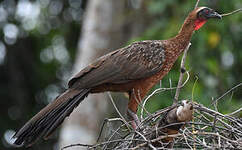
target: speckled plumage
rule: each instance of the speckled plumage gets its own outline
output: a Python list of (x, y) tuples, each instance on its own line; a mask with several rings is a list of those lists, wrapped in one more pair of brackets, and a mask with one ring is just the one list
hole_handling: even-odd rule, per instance
[[(69, 88), (92, 88), (95, 92), (96, 86), (100, 86), (107, 85), (116, 84), (120, 85), (128, 83), (134, 81), (138, 79), (142, 79), (153, 75), (161, 70), (162, 66), (165, 61), (165, 52), (162, 46), (162, 41), (156, 40), (158, 41), (146, 41), (136, 42), (129, 45), (123, 48), (119, 49), (100, 58), (98, 60), (91, 64), (80, 72), (74, 77), (69, 81)], [(99, 93), (105, 91), (109, 89), (100, 89)], [(117, 89), (116, 91), (128, 91), (128, 89), (120, 90)]]

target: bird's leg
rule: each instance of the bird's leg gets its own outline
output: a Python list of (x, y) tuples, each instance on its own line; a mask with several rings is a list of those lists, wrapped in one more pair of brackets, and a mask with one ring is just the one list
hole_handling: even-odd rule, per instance
[(128, 119), (131, 120), (131, 124), (134, 130), (138, 128), (140, 124), (139, 118), (138, 118), (137, 114), (133, 112), (133, 111), (128, 108), (127, 113)]
[(129, 96), (129, 100), (127, 114), (129, 120), (131, 120), (131, 124), (134, 130), (135, 128), (135, 130), (139, 127), (140, 123), (139, 119), (136, 113), (137, 113), (138, 107), (139, 104), (144, 96), (145, 92), (143, 92), (139, 89), (135, 89), (135, 87), (131, 92), (130, 90)]

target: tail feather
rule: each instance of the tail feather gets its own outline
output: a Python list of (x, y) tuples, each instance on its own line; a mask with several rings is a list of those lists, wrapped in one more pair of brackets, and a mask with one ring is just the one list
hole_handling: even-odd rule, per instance
[[(45, 128), (49, 130), (46, 130), (46, 134), (44, 138), (46, 138), (47, 139), (50, 134), (51, 136), (51, 134), (56, 128), (57, 127), (64, 121), (65, 117), (69, 116), (73, 110), (74, 109), (75, 108), (79, 105), (80, 101), (79, 101), (82, 97), (84, 95), (80, 95), (76, 96), (74, 100), (67, 104), (67, 107), (59, 112), (56, 113), (57, 117), (53, 118), (49, 124), (48, 128)], [(74, 108), (73, 109), (68, 109), (70, 108)]]
[(35, 143), (38, 139), (42, 138), (47, 139), (64, 120), (65, 118), (71, 114), (71, 113), (79, 104), (89, 93), (90, 89), (76, 90), (70, 89), (65, 92), (58, 97), (51, 103), (48, 105), (37, 114), (22, 127), (12, 138), (16, 138), (14, 144), (24, 146), (22, 145), (29, 146), (30, 146)]

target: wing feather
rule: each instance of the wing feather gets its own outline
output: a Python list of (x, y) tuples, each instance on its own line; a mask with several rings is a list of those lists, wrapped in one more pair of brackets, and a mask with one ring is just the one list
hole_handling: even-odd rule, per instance
[(78, 73), (78, 74), (71, 79), (68, 84), (71, 89), (71, 87), (82, 88), (89, 88), (97, 86), (103, 84), (107, 83), (116, 84), (126, 83), (131, 81), (148, 77), (160, 71), (165, 60), (165, 51), (163, 46), (162, 41), (156, 40), (158, 41), (144, 41), (132, 43), (131, 45), (122, 48), (103, 56), (93, 63), (89, 65)]

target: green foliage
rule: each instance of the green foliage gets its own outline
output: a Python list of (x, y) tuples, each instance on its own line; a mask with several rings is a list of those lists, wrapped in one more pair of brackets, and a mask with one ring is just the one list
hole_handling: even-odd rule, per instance
[[(218, 97), (234, 86), (242, 81), (241, 71), (242, 72), (241, 60), (242, 54), (241, 36), (242, 34), (242, 14), (235, 14), (231, 16), (225, 17), (221, 20), (209, 20), (206, 25), (194, 34), (191, 42), (192, 44), (188, 52), (188, 56), (186, 62), (186, 67), (190, 73), (190, 79), (184, 88), (182, 88), (179, 99), (192, 99), (192, 89), (197, 75), (198, 79), (194, 92), (194, 100), (207, 106), (211, 106), (212, 98), (216, 99)], [(150, 1), (148, 8), (149, 13), (155, 17), (150, 26), (139, 39), (166, 39), (175, 35), (179, 30), (186, 16), (191, 9), (193, 9), (195, 2), (178, 0), (166, 1), (155, 1)], [(224, 113), (228, 113), (242, 106), (241, 88), (239, 88), (234, 92), (238, 94), (229, 94), (220, 100), (218, 106), (219, 110)], [(168, 91), (157, 94), (150, 99), (146, 106), (148, 110), (152, 112), (158, 109), (163, 108), (171, 104), (175, 94), (175, 90)], [(207, 6), (213, 8), (221, 13), (225, 13), (230, 12), (241, 6), (241, 2), (235, 0), (229, 1), (219, 0), (221, 1), (201, 1), (199, 6)], [(170, 87), (170, 79), (172, 82), (172, 86), (176, 86), (179, 76), (180, 58), (169, 73), (162, 81), (162, 87)], [(159, 88), (158, 84), (153, 90)]]

